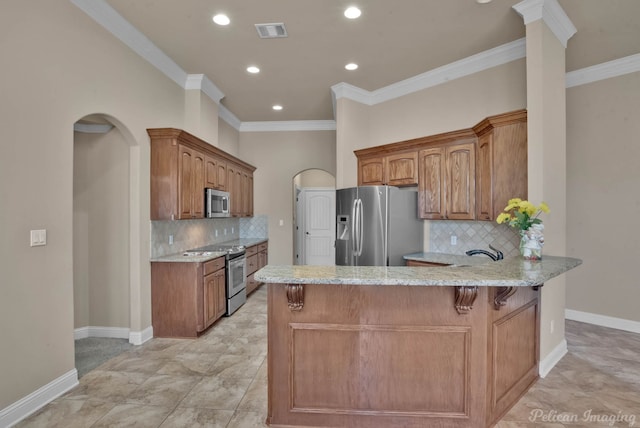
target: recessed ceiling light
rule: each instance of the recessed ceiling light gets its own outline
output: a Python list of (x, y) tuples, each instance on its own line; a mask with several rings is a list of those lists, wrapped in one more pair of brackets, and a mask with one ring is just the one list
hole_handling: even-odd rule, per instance
[(347, 8), (344, 13), (345, 17), (349, 18), (350, 19), (355, 19), (361, 16), (361, 10), (354, 6), (350, 6), (352, 7)]
[(350, 63), (345, 65), (345, 69), (352, 71), (357, 69), (358, 67), (358, 65), (354, 63)]
[(475, 1), (479, 4), (485, 4), (490, 2), (493, 0), (477, 0)]
[(228, 25), (230, 23), (230, 19), (224, 14), (218, 14), (213, 17), (213, 22), (214, 22), (219, 25), (224, 26)]
[(247, 72), (254, 74), (259, 73), (260, 71), (260, 69), (258, 67), (254, 66), (250, 66), (248, 67), (247, 68)]
[(284, 108), (280, 105), (273, 105), (272, 108), (274, 110), (279, 111), (283, 109)]

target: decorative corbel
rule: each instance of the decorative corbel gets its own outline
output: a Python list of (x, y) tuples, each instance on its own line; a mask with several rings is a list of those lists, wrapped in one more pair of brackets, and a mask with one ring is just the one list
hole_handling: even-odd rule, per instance
[(304, 305), (304, 286), (301, 284), (287, 284), (286, 289), (287, 298), (288, 302), (288, 306), (291, 311), (301, 311)]
[(460, 314), (467, 314), (472, 308), (473, 304), (477, 297), (478, 291), (478, 286), (459, 286), (455, 288), (455, 304), (454, 304), (456, 311)]
[(511, 297), (517, 291), (517, 287), (498, 287), (496, 290), (496, 294), (494, 300), (494, 306), (495, 310), (499, 310), (501, 307), (505, 305), (509, 297)]

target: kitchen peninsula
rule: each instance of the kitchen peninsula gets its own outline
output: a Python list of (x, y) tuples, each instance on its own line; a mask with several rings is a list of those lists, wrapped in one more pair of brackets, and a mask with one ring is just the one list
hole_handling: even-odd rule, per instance
[(540, 289), (544, 282), (581, 264), (581, 260), (563, 257), (544, 256), (542, 261), (532, 262), (516, 257), (494, 262), (431, 267), (269, 266), (255, 273), (255, 278), (268, 284), (268, 423), (274, 427), (294, 426), (371, 428), (382, 427), (491, 427), (529, 388), (538, 377)]

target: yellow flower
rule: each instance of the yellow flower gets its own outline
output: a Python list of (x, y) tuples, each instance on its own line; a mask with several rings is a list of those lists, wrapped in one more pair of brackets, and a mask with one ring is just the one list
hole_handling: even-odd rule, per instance
[(549, 207), (548, 206), (545, 202), (541, 202), (540, 206), (539, 207), (540, 210), (546, 213), (549, 213), (550, 211)]
[(498, 224), (501, 224), (505, 222), (510, 220), (511, 218), (510, 214), (506, 213), (502, 213), (498, 215), (497, 220), (496, 220)]
[(499, 224), (507, 223), (512, 227), (522, 230), (526, 230), (534, 224), (540, 224), (542, 221), (538, 217), (542, 212), (549, 213), (549, 207), (545, 202), (541, 202), (539, 206), (535, 206), (531, 202), (517, 198), (513, 198), (508, 201), (508, 204), (505, 208), (503, 213), (499, 214), (495, 221)]

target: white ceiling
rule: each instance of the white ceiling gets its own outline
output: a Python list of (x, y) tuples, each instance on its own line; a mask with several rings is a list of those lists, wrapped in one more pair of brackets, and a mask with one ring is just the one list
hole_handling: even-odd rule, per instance
[[(487, 4), (479, 4), (474, 0), (138, 0), (105, 0), (122, 16), (189, 74), (205, 74), (224, 94), (221, 103), (241, 121), (333, 120), (331, 86), (344, 82), (369, 92), (525, 37), (523, 18), (511, 7), (520, 0), (494, 0)], [(558, 0), (577, 30), (567, 45), (567, 72), (640, 53), (640, 0)], [(283, 22), (289, 34), (288, 38), (260, 39), (253, 24)], [(358, 20), (348, 20), (343, 15), (344, 8), (355, 4), (363, 10)], [(212, 15), (225, 12), (232, 20), (228, 27), (220, 27), (212, 23)], [(256, 64), (262, 71), (257, 75), (248, 74), (245, 68)], [(349, 62), (359, 63), (358, 71), (346, 71), (343, 66)], [(275, 112), (270, 108), (274, 104), (284, 105), (283, 111)]]

